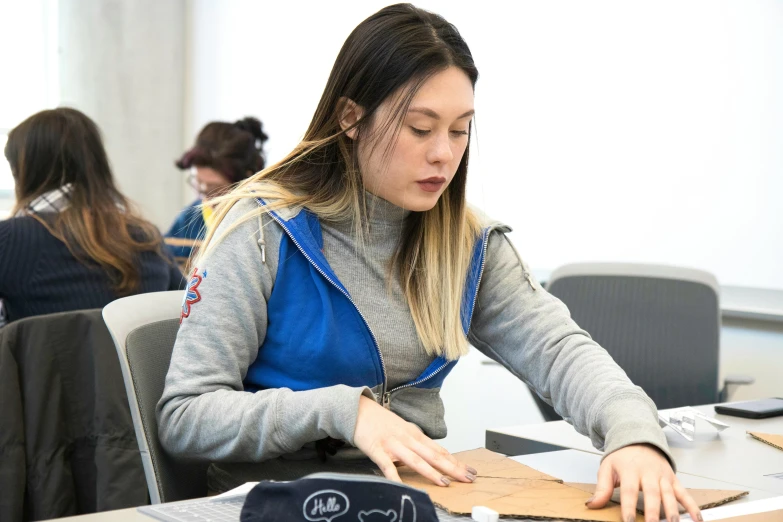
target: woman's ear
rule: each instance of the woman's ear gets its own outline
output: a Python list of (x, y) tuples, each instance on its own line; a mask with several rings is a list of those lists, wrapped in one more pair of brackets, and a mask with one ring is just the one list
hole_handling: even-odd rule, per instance
[(341, 97), (338, 106), (338, 117), (340, 125), (350, 139), (355, 139), (357, 132), (357, 128), (353, 127), (362, 117), (364, 113), (363, 108), (347, 97)]

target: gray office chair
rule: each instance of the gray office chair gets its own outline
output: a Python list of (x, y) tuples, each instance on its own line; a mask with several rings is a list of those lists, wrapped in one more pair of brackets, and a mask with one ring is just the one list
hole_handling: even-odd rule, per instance
[[(606, 263), (583, 263), (563, 266), (553, 272), (545, 288), (567, 305), (575, 321), (606, 349), (634, 383), (641, 387), (661, 409), (727, 401), (731, 386), (752, 383), (754, 379), (741, 376), (727, 377), (720, 391), (718, 385), (720, 327), (719, 285), (715, 277), (705, 271), (660, 265)], [(554, 409), (533, 393), (534, 398), (546, 420), (561, 420)]]
[(113, 338), (118, 354), (150, 497), (153, 504), (207, 496), (206, 473), (208, 462), (183, 462), (173, 458), (164, 451), (159, 442), (155, 411), (156, 405), (163, 393), (165, 379), (178, 329), (183, 291), (171, 291), (143, 294), (116, 300), (103, 308), (103, 318)]

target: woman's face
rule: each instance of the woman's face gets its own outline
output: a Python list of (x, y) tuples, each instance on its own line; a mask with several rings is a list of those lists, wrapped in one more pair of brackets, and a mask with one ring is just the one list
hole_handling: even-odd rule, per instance
[(194, 187), (199, 192), (199, 196), (204, 200), (220, 195), (231, 185), (230, 180), (220, 172), (210, 167), (198, 166), (193, 166), (191, 172), (191, 179), (194, 179)]
[[(414, 211), (425, 211), (433, 208), (453, 178), (468, 144), (469, 125), (474, 112), (474, 93), (470, 78), (458, 67), (450, 67), (429, 78), (417, 92), (403, 118), (401, 129), (393, 146), (389, 150), (390, 140), (394, 139), (395, 126), (392, 125), (376, 138), (372, 128), (369, 133), (370, 139), (358, 142), (358, 159), (362, 177), (366, 190), (400, 207)], [(385, 125), (394, 109), (394, 95), (380, 106), (374, 118), (374, 125)]]

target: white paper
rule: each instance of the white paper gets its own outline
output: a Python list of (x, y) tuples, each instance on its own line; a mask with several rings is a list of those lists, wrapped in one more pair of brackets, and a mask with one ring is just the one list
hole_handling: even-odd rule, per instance
[[(778, 496), (765, 499), (726, 505), (704, 510), (701, 513), (705, 522), (718, 520), (745, 515), (760, 513), (777, 510), (783, 510), (783, 496)], [(684, 515), (680, 520), (692, 520), (690, 516)]]
[(708, 423), (720, 433), (731, 426), (706, 415), (691, 407), (683, 407), (668, 412), (668, 416), (658, 412), (659, 423), (663, 427), (669, 427), (690, 442), (694, 441), (696, 430), (696, 418), (700, 419)]
[(218, 499), (222, 498), (235, 496), (240, 495), (245, 495), (259, 482), (247, 482), (240, 486), (219, 495), (211, 498)]
[(695, 416), (704, 420), (712, 425), (719, 433), (726, 429), (730, 427), (729, 425), (712, 417), (706, 415), (693, 408), (688, 408)]

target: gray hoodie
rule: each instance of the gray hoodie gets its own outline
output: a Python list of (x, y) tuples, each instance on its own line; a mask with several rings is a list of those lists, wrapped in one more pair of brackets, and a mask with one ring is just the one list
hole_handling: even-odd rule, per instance
[[(279, 389), (244, 392), (242, 381), (262, 346), (267, 325), (267, 302), (274, 284), (278, 262), (277, 254), (284, 230), (273, 220), (265, 216), (242, 223), (215, 247), (198, 271), (209, 270), (199, 287), (200, 297), (180, 326), (163, 395), (157, 407), (160, 440), (168, 452), (184, 457), (206, 459), (216, 462), (261, 462), (280, 457), (297, 460), (314, 458), (313, 442), (328, 437), (352, 443), (361, 394), (380, 402), (380, 390), (340, 385), (306, 391)], [(565, 305), (546, 291), (532, 278), (529, 270), (504, 234), (510, 228), (486, 219), (486, 224), (493, 227), (469, 335), (471, 344), (531, 386), (597, 448), (609, 453), (630, 444), (647, 443), (659, 447), (673, 462), (652, 401), (572, 319)], [(406, 212), (380, 198), (367, 195), (371, 211), (370, 234), (363, 248), (356, 248), (351, 227), (341, 223), (322, 223), (325, 257), (348, 291), (378, 340), (390, 384), (406, 382), (421, 374), (434, 358), (423, 350), (396, 275), (388, 285), (389, 263), (400, 238)], [(390, 409), (435, 439), (445, 437), (444, 409), (437, 389), (404, 388), (392, 394)], [(234, 207), (216, 231), (217, 238), (258, 204), (247, 199)], [(281, 210), (284, 217), (295, 215), (300, 209)], [(492, 386), (491, 382), (478, 382), (474, 386)]]

